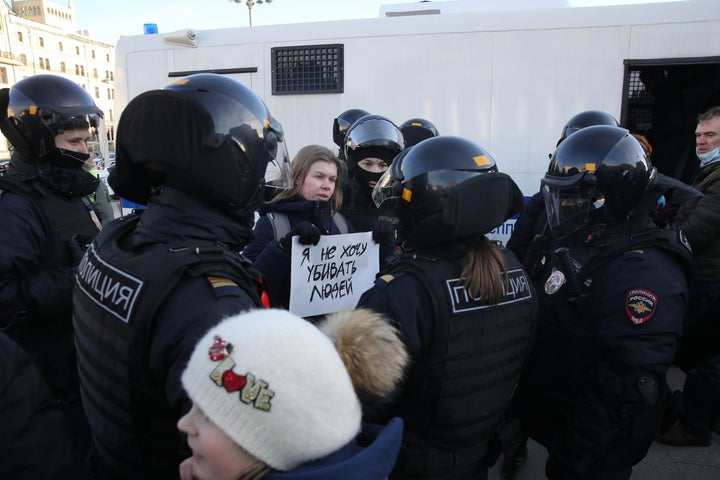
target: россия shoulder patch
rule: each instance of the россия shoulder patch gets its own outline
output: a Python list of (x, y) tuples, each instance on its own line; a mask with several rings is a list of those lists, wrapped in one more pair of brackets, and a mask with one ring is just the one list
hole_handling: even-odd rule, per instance
[(658, 297), (652, 292), (646, 289), (636, 288), (628, 291), (626, 298), (626, 311), (629, 318), (633, 323), (637, 325), (645, 323), (653, 316), (656, 311), (658, 302)]

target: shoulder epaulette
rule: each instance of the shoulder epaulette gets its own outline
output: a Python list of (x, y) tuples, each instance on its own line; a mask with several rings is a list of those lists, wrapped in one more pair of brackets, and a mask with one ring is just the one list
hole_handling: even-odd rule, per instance
[(375, 280), (374, 285), (382, 289), (387, 287), (392, 281), (404, 275), (402, 272), (398, 272), (391, 274), (385, 274), (380, 276)]
[(216, 296), (220, 297), (225, 296), (234, 296), (243, 291), (237, 283), (227, 278), (213, 275), (206, 275), (206, 278), (209, 282)]

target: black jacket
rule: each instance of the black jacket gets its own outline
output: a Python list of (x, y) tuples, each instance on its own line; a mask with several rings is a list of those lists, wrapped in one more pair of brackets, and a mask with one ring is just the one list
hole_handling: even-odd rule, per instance
[(435, 478), (481, 478), (491, 460), (488, 456), (489, 442), (496, 432), (518, 380), (532, 341), (536, 315), (537, 300), (527, 277), (512, 253), (503, 249), (508, 268), (509, 284), (497, 305), (490, 305), (481, 299), (473, 299), (459, 280), (464, 254), (463, 245), (444, 245), (432, 251), (419, 251), (396, 262), (378, 278), (374, 287), (363, 294), (357, 306), (368, 308), (388, 315), (401, 331), (412, 358), (411, 366), (399, 397), (389, 409), (390, 414), (400, 416), (405, 422), (405, 433), (395, 474), (400, 478), (413, 478), (431, 475)]
[[(228, 316), (259, 306), (258, 294), (252, 281), (243, 284), (248, 272), (237, 262), (236, 253), (249, 238), (250, 231), (225, 215), (178, 191), (164, 188), (157, 196), (151, 198), (147, 209), (138, 220), (131, 216), (115, 220), (99, 235), (80, 264), (74, 299), (75, 324), (82, 393), (94, 440), (93, 473), (98, 478), (177, 478), (178, 464), (190, 454), (176, 427), (177, 420), (188, 411), (191, 403), (181, 384), (180, 377), (198, 339), (213, 325)], [(181, 255), (204, 260), (184, 265), (165, 260)], [(206, 262), (203, 252), (209, 252), (210, 262)]]
[(0, 331), (0, 426), (0, 478), (17, 480), (45, 478), (62, 480), (70, 478), (80, 478), (81, 457), (74, 457), (72, 446), (74, 442), (67, 420), (52, 397), (49, 389), (39, 372), (25, 351)]
[[(283, 213), (287, 215), (291, 229), (300, 222), (307, 221), (318, 227), (323, 235), (334, 235), (342, 233), (340, 229), (333, 219), (333, 213), (329, 202), (315, 201), (308, 201), (298, 195), (289, 199), (262, 205), (259, 210), (261, 216), (256, 223), (253, 232), (255, 236), (242, 253), (253, 262), (253, 266), (262, 276), (274, 307), (285, 308), (289, 307), (290, 291), (290, 273), (291, 263), (290, 253), (283, 251), (276, 240), (273, 223), (267, 213)], [(348, 222), (348, 233), (354, 233), (353, 225)]]
[[(673, 360), (682, 330), (682, 321), (688, 294), (689, 253), (677, 231), (661, 231), (646, 222), (589, 230), (548, 244), (544, 261), (537, 259), (534, 280), (540, 301), (540, 315), (537, 338), (518, 391), (524, 423), (531, 437), (548, 448), (554, 478), (586, 478), (599, 469), (631, 467), (645, 456), (661, 420), (668, 394), (665, 376)], [(568, 247), (568, 257), (558, 253), (558, 247)]]
[[(98, 232), (92, 219), (88, 200), (80, 197), (69, 197), (50, 190), (34, 177), (27, 178), (7, 172), (0, 180), (0, 226), (0, 290), (0, 326), (32, 356), (57, 399), (61, 399), (78, 391), (71, 321), (73, 278), (80, 251), (73, 237), (79, 233), (90, 238)], [(73, 256), (73, 247), (79, 250)]]

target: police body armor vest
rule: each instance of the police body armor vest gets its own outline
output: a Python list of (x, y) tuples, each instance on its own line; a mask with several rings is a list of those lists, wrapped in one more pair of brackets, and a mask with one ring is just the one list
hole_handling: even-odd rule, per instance
[(567, 296), (574, 301), (581, 301), (587, 296), (586, 281), (596, 271), (608, 262), (631, 250), (655, 247), (666, 251), (679, 260), (688, 277), (692, 278), (693, 267), (694, 263), (691, 248), (687, 239), (679, 228), (672, 223), (662, 228), (642, 228), (635, 231), (624, 231), (607, 235), (603, 234), (604, 226), (600, 226), (599, 232), (593, 232), (585, 242), (570, 242), (567, 251), (561, 254), (555, 248), (559, 245), (550, 238), (539, 239), (535, 240), (546, 244), (540, 258), (530, 259), (530, 269), (535, 271), (534, 280), (545, 281), (552, 268), (560, 269), (566, 277), (569, 291)]
[[(666, 251), (677, 258), (683, 266), (689, 279), (692, 275), (693, 261), (689, 244), (681, 231), (674, 224), (661, 228), (641, 227), (604, 236), (602, 226), (584, 242), (580, 240), (567, 243), (569, 247), (564, 253), (558, 253), (558, 242), (551, 239), (539, 240), (547, 242), (542, 255), (532, 260), (533, 280), (539, 293), (541, 317), (536, 344), (548, 351), (566, 352), (564, 358), (573, 358), (572, 364), (556, 365), (548, 362), (548, 357), (539, 354), (534, 368), (556, 374), (543, 376), (545, 384), (537, 387), (550, 392), (572, 392), (583, 388), (584, 384), (576, 379), (583, 378), (587, 369), (599, 362), (598, 353), (595, 344), (595, 324), (587, 319), (593, 318), (587, 300), (592, 284), (591, 279), (593, 274), (609, 262), (631, 250), (655, 247)], [(552, 282), (553, 278), (565, 278), (564, 283)], [(546, 316), (541, 312), (550, 312)], [(566, 398), (573, 398), (571, 393)]]
[[(73, 334), (71, 318), (71, 309), (58, 309), (50, 314), (40, 315), (27, 305), (16, 305), (16, 311), (11, 313), (12, 318), (3, 319), (3, 323), (9, 324), (8, 333), (32, 355), (56, 397), (60, 399), (77, 391), (77, 376), (74, 358)], [(27, 199), (36, 213), (46, 237), (46, 241), (38, 253), (38, 263), (36, 267), (38, 271), (62, 267), (70, 268), (74, 264), (68, 245), (78, 233), (93, 238), (98, 231), (91, 219), (89, 211), (80, 198), (69, 198), (51, 193), (36, 181), (27, 182), (13, 175), (6, 174), (0, 177), (0, 190), (14, 193)], [(34, 275), (34, 272), (21, 272), (22, 275)]]
[(434, 305), (435, 329), (431, 334), (431, 343), (424, 358), (415, 363), (413, 375), (407, 379), (397, 409), (403, 412), (405, 431), (399, 460), (396, 469), (405, 474), (437, 474), (476, 464), (486, 457), (489, 439), (495, 434), (519, 377), (532, 338), (534, 294), (528, 279), (519, 262), (507, 250), (503, 250), (507, 264), (509, 282), (499, 303), (492, 307), (481, 299), (473, 299), (460, 282), (461, 265), (459, 259), (451, 260), (416, 257), (411, 260), (400, 261), (390, 271), (411, 273), (425, 288)]
[(184, 276), (214, 275), (232, 280), (248, 293), (257, 306), (261, 306), (256, 287), (256, 278), (249, 272), (247, 259), (225, 248), (208, 242), (188, 241), (184, 244), (157, 244), (132, 252), (123, 250), (117, 243), (136, 228), (139, 216), (128, 216), (110, 224), (90, 248), (78, 267), (74, 306), (74, 318), (84, 407), (94, 435), (94, 462), (103, 474), (112, 474), (112, 478), (161, 478), (169, 472), (177, 473), (180, 438), (176, 428), (176, 413), (171, 410), (162, 392), (147, 373), (149, 346), (156, 311), (168, 295)]
[(62, 266), (71, 266), (72, 260), (67, 243), (74, 236), (80, 234), (93, 237), (99, 232), (90, 215), (91, 208), (83, 202), (83, 198), (79, 197), (68, 198), (64, 196), (52, 194), (44, 187), (37, 182), (26, 182), (12, 175), (2, 175), (0, 179), (0, 191), (8, 191), (21, 196), (29, 200), (40, 220), (48, 241), (40, 253), (40, 265), (45, 267)]

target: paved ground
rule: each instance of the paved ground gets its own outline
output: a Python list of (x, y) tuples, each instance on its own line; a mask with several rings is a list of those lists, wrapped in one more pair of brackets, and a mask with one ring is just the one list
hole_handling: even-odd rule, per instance
[[(633, 469), (632, 480), (720, 480), (720, 436), (714, 433), (712, 446), (706, 447), (673, 447), (654, 443), (645, 459)], [(518, 472), (515, 480), (537, 480), (544, 479), (544, 465), (546, 458), (545, 448), (532, 441), (528, 444), (528, 459)], [(678, 369), (671, 369), (667, 379), (672, 389), (681, 389), (684, 376)], [(497, 465), (489, 474), (489, 480), (500, 479), (499, 469)]]

